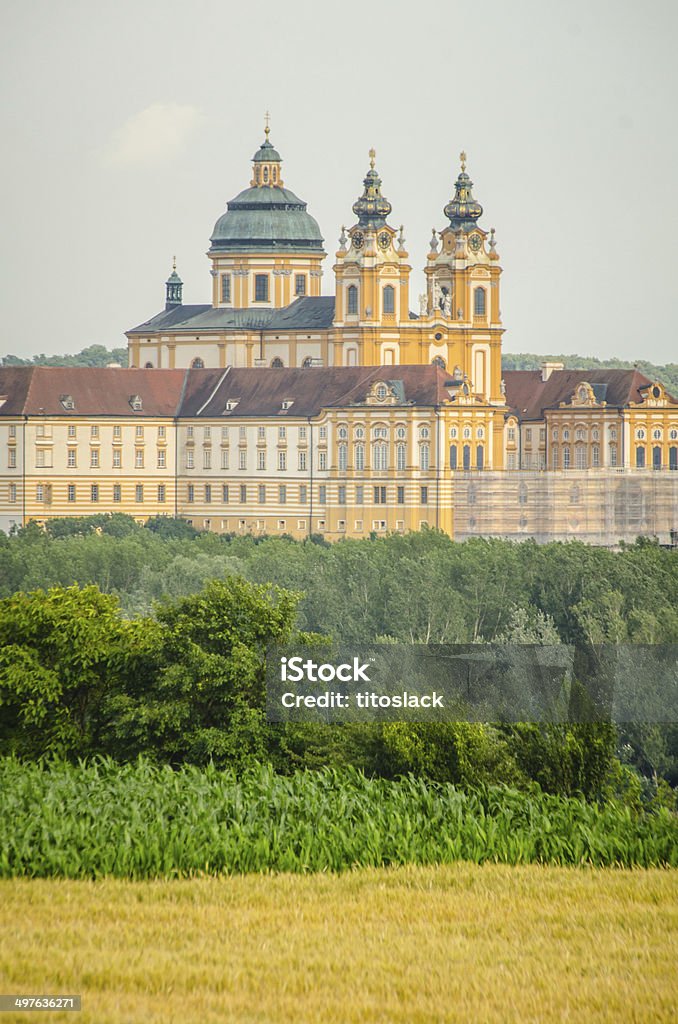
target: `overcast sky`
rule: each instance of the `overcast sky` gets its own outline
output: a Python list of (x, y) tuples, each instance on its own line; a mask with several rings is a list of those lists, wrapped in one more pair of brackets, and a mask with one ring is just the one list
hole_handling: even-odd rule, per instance
[(333, 293), (333, 259), (342, 222), (349, 226), (373, 145), (394, 227), (403, 224), (413, 267), (411, 306), (415, 310), (432, 226), (442, 230), (462, 148), (466, 150), (475, 196), (485, 208), (481, 226), (496, 228), (501, 267), (505, 350), (678, 361), (675, 321), (678, 210), (676, 125), (678, 5), (674, 0), (512, 0), (400, 2), (240, 0), (2, 0), (0, 31), (2, 99), (2, 354), (73, 353), (90, 344), (125, 345), (124, 332), (164, 306), (164, 285), (175, 252), (187, 302), (210, 302), (209, 237), (228, 200), (250, 183), (250, 159), (263, 138), (263, 114), (271, 110), (271, 139), (282, 154), (284, 183), (306, 201), (326, 240), (324, 293)]

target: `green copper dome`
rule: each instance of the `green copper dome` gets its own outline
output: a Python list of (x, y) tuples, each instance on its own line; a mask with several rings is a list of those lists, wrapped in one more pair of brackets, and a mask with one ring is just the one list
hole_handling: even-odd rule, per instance
[(386, 224), (386, 219), (393, 209), (390, 202), (382, 196), (381, 189), (382, 181), (375, 169), (375, 153), (373, 148), (370, 152), (370, 169), (363, 181), (364, 189), (363, 194), (353, 205), (352, 210), (358, 218), (358, 224), (363, 228), (376, 229), (382, 227)]
[(253, 157), (254, 177), (250, 187), (228, 202), (226, 211), (216, 222), (211, 238), (211, 251), (261, 251), (312, 252), (323, 253), (323, 241), (317, 221), (307, 211), (307, 204), (283, 185), (278, 168), (269, 165), (281, 163), (281, 157), (269, 141), (267, 137)]
[(461, 229), (467, 231), (473, 228), (483, 212), (482, 206), (473, 198), (472, 191), (473, 183), (466, 171), (466, 154), (462, 152), (461, 157), (461, 171), (456, 181), (454, 198), (445, 206), (444, 211), (450, 222), (450, 226), (455, 230)]

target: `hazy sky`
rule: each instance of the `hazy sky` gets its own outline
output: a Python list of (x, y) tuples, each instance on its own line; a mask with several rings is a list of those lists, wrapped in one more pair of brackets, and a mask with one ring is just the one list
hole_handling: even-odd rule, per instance
[(496, 228), (501, 264), (504, 349), (678, 361), (675, 321), (678, 209), (676, 128), (678, 5), (674, 0), (496, 0), (449, 2), (263, 0), (250, 4), (225, 0), (3, 0), (1, 10), (2, 150), (2, 354), (71, 353), (91, 344), (125, 345), (124, 331), (161, 310), (172, 256), (176, 252), (186, 302), (210, 302), (209, 236), (227, 201), (250, 183), (250, 160), (263, 137), (263, 113), (271, 111), (271, 139), (282, 154), (284, 183), (306, 201), (326, 240), (324, 293), (333, 293), (332, 263), (342, 222), (349, 226), (373, 145), (394, 227), (403, 224), (414, 271), (410, 304), (415, 310), (432, 225), (441, 230), (463, 147), (477, 198), (486, 209), (480, 225)]

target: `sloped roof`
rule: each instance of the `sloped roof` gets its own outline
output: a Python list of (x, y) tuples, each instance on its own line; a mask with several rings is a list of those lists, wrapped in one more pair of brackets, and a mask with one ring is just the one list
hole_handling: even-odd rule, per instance
[[(175, 416), (179, 405), (187, 370), (150, 370), (119, 368), (28, 367), (0, 367), (0, 395), (7, 395), (7, 402), (0, 407), (0, 415), (95, 416), (134, 416), (135, 411), (129, 403), (133, 395), (141, 398), (141, 408), (136, 414), (142, 416)], [(67, 408), (61, 399), (72, 398), (73, 408)]]
[(169, 309), (163, 310), (145, 322), (129, 330), (128, 335), (153, 333), (166, 330), (174, 332), (187, 331), (198, 333), (202, 330), (306, 330), (317, 330), (331, 327), (334, 316), (334, 297), (329, 296), (299, 298), (283, 309), (260, 309), (252, 308), (236, 309), (220, 307), (215, 308), (208, 304), (173, 306)]
[[(606, 402), (608, 406), (620, 408), (632, 402), (642, 402), (640, 388), (650, 386), (653, 382), (638, 370), (616, 369), (553, 370), (547, 381), (541, 381), (541, 370), (527, 371), (523, 370), (506, 371), (502, 374), (506, 384), (506, 398), (508, 406), (523, 420), (541, 420), (545, 409), (558, 408), (561, 402), (568, 402), (579, 383), (584, 382), (591, 384), (598, 399)], [(666, 395), (671, 404), (678, 404), (678, 400)]]
[(190, 373), (181, 412), (182, 416), (222, 417), (229, 400), (239, 400), (232, 414), (236, 417), (286, 415), (282, 410), (282, 402), (292, 400), (293, 404), (288, 413), (292, 416), (315, 416), (323, 408), (340, 407), (363, 403), (372, 384), (378, 381), (393, 382), (398, 395), (404, 395), (404, 404), (435, 406), (450, 399), (444, 385), (450, 374), (436, 366), (400, 366), (383, 367), (291, 368), (270, 369), (248, 368), (232, 368), (227, 371), (193, 369)]

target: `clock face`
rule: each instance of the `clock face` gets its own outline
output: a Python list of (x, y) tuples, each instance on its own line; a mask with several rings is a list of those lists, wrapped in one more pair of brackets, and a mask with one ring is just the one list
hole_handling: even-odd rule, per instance
[(469, 246), (471, 250), (475, 253), (479, 252), (482, 246), (482, 241), (481, 236), (477, 234), (470, 235)]
[(381, 249), (385, 250), (389, 248), (391, 240), (390, 235), (385, 230), (379, 234), (378, 238), (378, 242)]
[(364, 243), (364, 237), (362, 232), (357, 231), (352, 234), (352, 242), (355, 249), (361, 249)]

